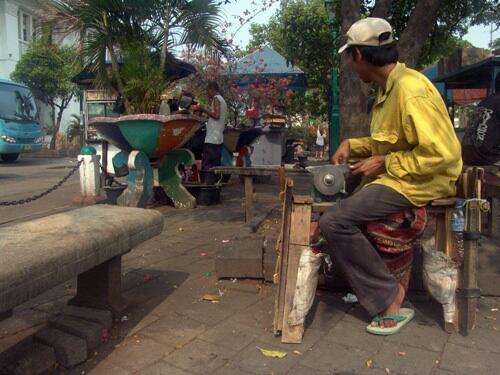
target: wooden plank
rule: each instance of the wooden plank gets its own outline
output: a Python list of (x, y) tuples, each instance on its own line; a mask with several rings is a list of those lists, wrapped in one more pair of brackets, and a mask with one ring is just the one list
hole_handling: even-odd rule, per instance
[[(210, 169), (211, 172), (223, 174), (257, 176), (279, 176), (280, 165), (275, 166), (266, 166), (244, 167), (215, 167)], [(284, 168), (286, 175), (310, 175), (310, 172), (304, 169), (294, 168)]]
[(277, 283), (274, 312), (273, 329), (274, 334), (277, 335), (281, 333), (283, 324), (283, 319), (286, 279), (286, 275), (288, 260), (289, 239), (291, 214), (293, 199), (293, 181), (287, 177), (283, 203), (281, 227), (279, 244), (280, 244), (276, 267)]
[(250, 222), (253, 217), (253, 177), (249, 176), (244, 176), (244, 180), (245, 200), (245, 222)]
[(431, 202), (431, 206), (454, 206), (456, 201), (459, 198), (454, 198), (456, 197), (452, 198), (437, 199)]
[[(294, 198), (294, 203), (292, 207), (290, 231), (290, 239), (288, 259), (287, 265), (284, 310), (283, 316), (282, 339), (282, 343), (301, 343), (304, 331), (304, 326), (300, 325), (292, 326), (288, 324), (288, 317), (293, 305), (293, 301), (295, 293), (297, 280), (298, 269), (301, 252), (304, 247), (309, 245), (311, 215), (312, 211), (312, 203), (296, 203)], [(303, 200), (299, 198), (298, 201), (302, 202)]]
[(313, 199), (308, 195), (295, 195), (293, 199), (294, 203), (299, 204), (311, 204), (313, 203)]
[(286, 178), (285, 169), (284, 165), (281, 165), (278, 172), (279, 178), (280, 192), (279, 197), (281, 203), (283, 201), (286, 187)]
[(320, 202), (318, 203), (313, 203), (312, 206), (312, 212), (317, 213), (322, 213), (324, 212), (335, 205), (335, 202)]

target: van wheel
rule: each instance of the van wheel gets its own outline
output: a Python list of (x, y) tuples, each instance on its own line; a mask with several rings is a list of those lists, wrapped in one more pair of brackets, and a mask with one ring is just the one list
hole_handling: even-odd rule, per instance
[(12, 163), (16, 161), (18, 159), (19, 155), (20, 154), (1, 154), (0, 156), (3, 161), (7, 163)]

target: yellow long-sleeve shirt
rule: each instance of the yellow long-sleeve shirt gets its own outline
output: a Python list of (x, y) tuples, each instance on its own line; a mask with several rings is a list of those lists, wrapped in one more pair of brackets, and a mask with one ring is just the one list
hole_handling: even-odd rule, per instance
[(455, 192), (455, 183), (462, 171), (461, 149), (448, 114), (447, 109), (437, 89), (424, 75), (399, 62), (389, 75), (385, 91), (380, 90), (372, 115), (370, 137), (349, 139), (350, 153), (352, 157), (367, 157), (377, 155), (386, 155), (385, 162), (386, 172), (378, 176), (373, 183), (385, 185), (401, 193), (412, 203), (417, 206), (423, 206), (432, 200), (453, 196)]

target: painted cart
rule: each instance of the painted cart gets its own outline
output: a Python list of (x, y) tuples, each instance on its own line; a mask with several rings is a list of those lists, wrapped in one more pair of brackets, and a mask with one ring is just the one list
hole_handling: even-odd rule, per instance
[(102, 117), (94, 118), (90, 123), (104, 140), (121, 150), (112, 160), (113, 166), (117, 176), (123, 176), (128, 175), (128, 186), (119, 197), (117, 201), (119, 205), (141, 207), (145, 207), (153, 195), (153, 186), (160, 186), (173, 202), (176, 208), (190, 208), (196, 206), (196, 200), (184, 187), (181, 183), (181, 176), (178, 169), (180, 164), (189, 167), (194, 163), (194, 155), (190, 150), (180, 148), (201, 128), (204, 118), (187, 114), (176, 114), (167, 116), (148, 114), (128, 115), (116, 118)]

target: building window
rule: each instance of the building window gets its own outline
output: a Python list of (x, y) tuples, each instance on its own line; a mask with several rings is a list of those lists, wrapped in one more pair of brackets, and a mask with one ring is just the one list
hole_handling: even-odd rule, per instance
[(38, 21), (34, 17), (29, 14), (24, 12), (23, 10), (18, 10), (18, 36), (19, 40), (20, 56), (24, 54), (28, 48), (34, 37), (38, 27)]

